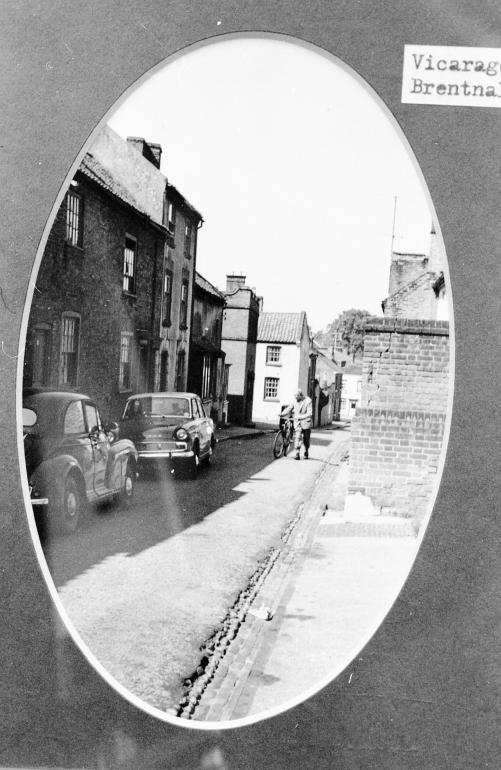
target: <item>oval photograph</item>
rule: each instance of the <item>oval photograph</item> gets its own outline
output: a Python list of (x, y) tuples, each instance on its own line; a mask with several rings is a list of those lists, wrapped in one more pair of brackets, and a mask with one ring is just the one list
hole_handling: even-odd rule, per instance
[(43, 572), (68, 634), (120, 695), (159, 718), (192, 727), (231, 727), (271, 716), (312, 696), (353, 662), (388, 613), (411, 569), (434, 502), (442, 467), (450, 399), (449, 283), (443, 243), (422, 174), (398, 125), (374, 91), (352, 70), (320, 50), (282, 37), (228, 37), (191, 49), (167, 61), (130, 90), (93, 133), (65, 183), (40, 256), (25, 320), (23, 439), (30, 500), (30, 524)]

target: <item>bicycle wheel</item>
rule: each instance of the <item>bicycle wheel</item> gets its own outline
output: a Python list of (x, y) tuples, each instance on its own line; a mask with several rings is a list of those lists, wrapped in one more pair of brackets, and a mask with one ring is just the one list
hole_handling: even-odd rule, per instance
[(286, 431), (284, 436), (283, 447), (283, 454), (284, 458), (286, 456), (290, 446), (291, 442), (291, 435), (289, 431)]
[(275, 459), (277, 459), (282, 455), (284, 448), (284, 438), (283, 434), (280, 429), (275, 436), (273, 447), (273, 454)]

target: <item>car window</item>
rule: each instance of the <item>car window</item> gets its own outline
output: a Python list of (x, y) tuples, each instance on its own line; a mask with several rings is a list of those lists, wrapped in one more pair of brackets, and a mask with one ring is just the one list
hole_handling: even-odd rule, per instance
[(64, 419), (64, 434), (69, 435), (80, 434), (86, 432), (83, 410), (81, 401), (75, 401), (70, 403), (66, 411)]
[(205, 408), (202, 402), (200, 401), (198, 401), (199, 409), (201, 417), (207, 417), (207, 415), (205, 411)]
[(196, 399), (192, 399), (191, 401), (193, 418), (196, 419), (200, 417), (197, 400)]
[(164, 417), (190, 417), (190, 406), (189, 401), (186, 397), (163, 396), (145, 396), (141, 398), (133, 398), (128, 401), (124, 410), (123, 419), (131, 419), (140, 415), (155, 417), (159, 416)]
[(95, 405), (85, 401), (85, 410), (88, 429), (91, 433), (96, 427), (101, 430), (101, 423), (99, 413), (97, 408)]

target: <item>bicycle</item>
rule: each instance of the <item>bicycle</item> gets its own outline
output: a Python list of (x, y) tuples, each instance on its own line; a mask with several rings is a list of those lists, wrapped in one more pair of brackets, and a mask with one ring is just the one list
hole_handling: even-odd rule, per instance
[(290, 445), (293, 441), (294, 431), (293, 421), (291, 417), (284, 417), (280, 416), (280, 420), (279, 427), (274, 439), (273, 448), (273, 453), (275, 460), (282, 456), (286, 456)]

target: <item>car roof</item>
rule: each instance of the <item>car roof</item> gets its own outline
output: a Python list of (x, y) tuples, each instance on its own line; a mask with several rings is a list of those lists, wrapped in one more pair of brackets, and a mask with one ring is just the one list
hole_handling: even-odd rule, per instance
[(197, 394), (190, 392), (176, 392), (178, 391), (165, 392), (159, 391), (161, 392), (147, 392), (135, 394), (128, 397), (127, 402), (135, 399), (144, 398), (167, 397), (190, 398), (200, 398)]
[(82, 399), (92, 401), (87, 395), (70, 391), (52, 391), (33, 388), (31, 389), (27, 389), (23, 391), (23, 399), (33, 398), (31, 397), (42, 398), (45, 400), (56, 400), (65, 401), (80, 400)]

